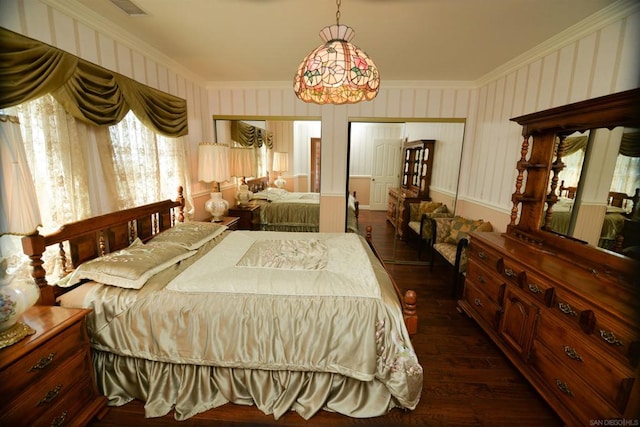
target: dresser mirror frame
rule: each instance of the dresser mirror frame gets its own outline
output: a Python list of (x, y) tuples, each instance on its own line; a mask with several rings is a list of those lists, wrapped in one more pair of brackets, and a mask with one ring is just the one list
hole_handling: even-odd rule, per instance
[(612, 94), (513, 118), (511, 120), (521, 125), (523, 139), (520, 159), (517, 163), (516, 189), (512, 196), (512, 207), (510, 221), (506, 232), (506, 236), (525, 242), (582, 266), (597, 274), (623, 284), (638, 282), (637, 273), (640, 263), (628, 257), (564, 236), (553, 233), (542, 229), (546, 209), (556, 203), (560, 183), (553, 180), (563, 165), (554, 165), (554, 154), (557, 138), (576, 131), (583, 131), (600, 128), (612, 129), (616, 127), (638, 127), (640, 123), (640, 88)]

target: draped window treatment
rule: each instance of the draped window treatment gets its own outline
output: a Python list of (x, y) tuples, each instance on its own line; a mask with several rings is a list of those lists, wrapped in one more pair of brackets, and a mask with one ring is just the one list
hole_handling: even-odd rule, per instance
[(171, 137), (179, 137), (188, 134), (187, 108), (185, 100), (144, 85), (122, 75), (110, 71), (58, 49), (0, 27), (0, 109), (17, 105), (49, 93), (76, 119), (98, 126), (114, 125), (121, 121), (131, 109), (140, 121), (160, 134)]
[(109, 127), (100, 127), (82, 123), (66, 112), (50, 94), (40, 98), (9, 109), (19, 116), (25, 149), (35, 185), (39, 189), (38, 196), (44, 234), (54, 231), (62, 224), (130, 207), (165, 199), (175, 199), (178, 185), (182, 185), (189, 205), (193, 206), (190, 195), (190, 180), (188, 174), (185, 138), (169, 138), (155, 133), (144, 126), (133, 113), (129, 113), (119, 124)]
[(265, 145), (271, 150), (273, 147), (273, 133), (240, 121), (231, 121), (231, 139), (244, 147), (250, 147), (259, 148)]

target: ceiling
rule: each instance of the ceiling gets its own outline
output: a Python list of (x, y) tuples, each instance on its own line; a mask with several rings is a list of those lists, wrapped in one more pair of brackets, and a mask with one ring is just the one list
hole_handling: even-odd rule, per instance
[[(382, 80), (401, 81), (474, 81), (612, 3), (616, 0), (341, 0), (340, 22), (355, 29), (353, 43), (368, 53), (378, 67)], [(102, 25), (122, 35), (122, 30), (135, 36), (128, 41), (137, 46), (147, 44), (206, 82), (225, 81), (291, 81), (301, 59), (322, 42), (317, 33), (325, 26), (335, 24), (337, 7), (333, 0), (130, 0), (145, 12), (147, 16), (129, 16), (108, 0), (56, 0), (81, 14), (95, 25)]]

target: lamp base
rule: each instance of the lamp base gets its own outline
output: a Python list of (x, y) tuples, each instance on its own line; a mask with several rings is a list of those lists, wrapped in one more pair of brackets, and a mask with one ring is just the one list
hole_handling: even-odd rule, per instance
[(277, 179), (274, 181), (274, 185), (278, 188), (282, 189), (284, 188), (286, 184), (286, 180), (283, 179), (281, 175), (279, 175)]
[(4, 331), (0, 332), (0, 349), (14, 344), (18, 342), (27, 336), (34, 334), (35, 330), (30, 327), (22, 322), (16, 322), (15, 324)]

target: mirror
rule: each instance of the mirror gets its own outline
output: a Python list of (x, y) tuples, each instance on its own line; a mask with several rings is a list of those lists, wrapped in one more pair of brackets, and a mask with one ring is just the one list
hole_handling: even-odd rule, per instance
[[(513, 206), (507, 231), (507, 235), (572, 262), (588, 265), (591, 271), (607, 273), (613, 271), (622, 275), (614, 277), (637, 277), (637, 265), (631, 258), (636, 258), (640, 244), (638, 240), (638, 218), (637, 209), (625, 216), (619, 237), (623, 238), (623, 247), (615, 247), (616, 254), (597, 246), (604, 226), (603, 219), (607, 217), (608, 201), (614, 202), (610, 195), (615, 184), (613, 178), (619, 153), (628, 152), (630, 157), (640, 157), (640, 147), (636, 132), (626, 132), (631, 128), (636, 129), (640, 123), (640, 89), (633, 89), (558, 107), (510, 119), (521, 125), (523, 138), (520, 159), (517, 163), (516, 189), (512, 196)], [(557, 200), (557, 193), (564, 164), (555, 157), (559, 141), (578, 131), (581, 136), (589, 135), (584, 161), (574, 199), (570, 223), (566, 231), (573, 236), (560, 235), (545, 228), (552, 222)], [(637, 201), (639, 191), (629, 196)], [(637, 182), (637, 167), (634, 173)], [(616, 244), (620, 241), (617, 235)]]
[[(555, 170), (551, 171), (549, 193), (552, 194), (553, 183), (558, 183), (555, 193), (558, 197), (550, 212), (546, 212), (541, 227), (545, 230), (581, 240), (604, 249), (615, 251), (626, 222), (633, 219), (638, 202), (633, 200), (636, 191), (640, 186), (640, 157), (637, 157), (640, 143), (637, 129), (619, 126), (611, 129), (602, 128), (573, 133), (567, 136), (558, 134), (554, 164), (565, 164), (554, 176)], [(628, 235), (626, 245), (630, 245), (630, 240), (639, 240)], [(547, 226), (545, 218), (551, 218)]]
[[(273, 149), (267, 150), (264, 146), (258, 150), (257, 169), (254, 178), (268, 175), (270, 184), (275, 186), (274, 182), (281, 175), (284, 179), (284, 188), (292, 192), (319, 192), (320, 174), (320, 159), (321, 122), (317, 118), (299, 117), (223, 116), (214, 116), (214, 128), (216, 135), (216, 142), (223, 143), (229, 143), (233, 142), (232, 129), (234, 122), (240, 122), (271, 133), (273, 140)], [(283, 164), (279, 161), (274, 163), (274, 153), (283, 153), (282, 158), (286, 159), (286, 166), (282, 166), (283, 170), (273, 170), (275, 164)]]
[[(360, 205), (361, 218), (370, 213), (376, 217), (373, 240), (383, 259), (389, 263), (428, 264), (430, 260), (427, 242), (419, 242), (419, 236), (407, 230), (406, 218), (411, 219), (411, 208), (416, 209), (421, 199), (429, 199), (447, 206), (448, 212), (455, 212), (465, 121), (461, 119), (436, 120), (396, 119), (386, 121), (382, 120), (352, 119), (349, 124), (349, 173), (348, 180), (349, 192), (356, 192)], [(403, 185), (415, 187), (429, 196), (408, 199), (403, 206), (391, 202), (394, 193), (402, 192)], [(375, 227), (385, 227), (384, 233), (392, 233), (391, 242), (376, 242), (376, 235), (383, 231)], [(413, 152), (403, 150), (403, 144), (418, 141)], [(427, 189), (424, 180), (418, 178), (426, 172), (431, 173)], [(428, 157), (432, 155), (432, 170), (427, 172), (425, 161)], [(433, 149), (427, 149), (421, 141), (433, 141)], [(404, 160), (409, 155), (409, 163)], [(423, 246), (419, 252), (419, 243)]]

